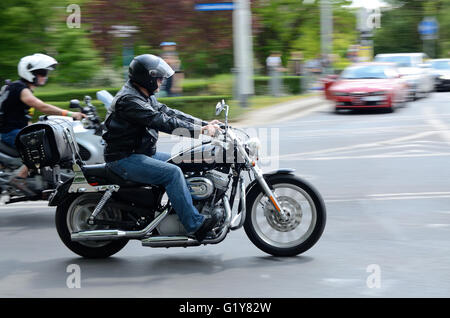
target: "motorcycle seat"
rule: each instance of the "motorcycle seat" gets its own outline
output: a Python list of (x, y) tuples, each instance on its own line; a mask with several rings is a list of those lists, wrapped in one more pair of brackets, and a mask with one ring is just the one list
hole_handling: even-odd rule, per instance
[(13, 157), (17, 157), (16, 158), (20, 156), (16, 149), (11, 147), (4, 143), (0, 140), (0, 152), (2, 152), (9, 156)]
[(81, 167), (82, 171), (89, 183), (98, 183), (98, 185), (116, 184), (117, 185), (128, 188), (133, 187), (139, 187), (147, 185), (144, 184), (127, 180), (124, 179), (109, 169), (107, 167), (105, 163), (101, 164), (85, 165)]

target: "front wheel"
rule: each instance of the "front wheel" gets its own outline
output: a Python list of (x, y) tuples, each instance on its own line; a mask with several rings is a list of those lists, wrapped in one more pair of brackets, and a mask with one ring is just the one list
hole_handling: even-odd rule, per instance
[(319, 193), (308, 183), (293, 175), (284, 175), (272, 176), (266, 180), (271, 186), (273, 192), (281, 206), (285, 212), (287, 217), (283, 219), (275, 209), (266, 195), (258, 185), (254, 186), (247, 195), (247, 215), (244, 226), (247, 235), (254, 245), (266, 253), (276, 256), (294, 256), (302, 253), (308, 250), (318, 241), (322, 234), (326, 223), (326, 212), (325, 205)]

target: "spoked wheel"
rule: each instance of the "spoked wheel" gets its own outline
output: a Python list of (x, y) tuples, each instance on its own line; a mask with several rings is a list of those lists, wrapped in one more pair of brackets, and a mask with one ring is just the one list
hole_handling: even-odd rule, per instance
[(260, 249), (267, 253), (277, 256), (292, 256), (300, 254), (312, 247), (319, 239), (323, 232), (326, 220), (326, 213), (323, 201), (317, 191), (304, 181), (293, 175), (279, 175), (269, 178), (272, 190), (285, 213), (284, 217), (275, 209), (266, 194), (257, 186), (253, 187), (247, 197), (247, 215), (244, 227), (247, 234), (251, 241)]
[[(99, 201), (102, 195), (101, 193), (92, 193), (90, 194), (84, 194), (75, 198), (74, 200), (68, 200), (58, 207), (56, 213), (56, 225), (58, 233), (64, 244), (75, 253), (86, 258), (106, 258), (118, 252), (127, 244), (128, 240), (96, 241), (73, 242), (71, 239), (71, 233), (83, 231), (96, 230), (102, 230), (109, 229), (109, 226), (103, 226), (91, 225), (87, 222)], [(119, 221), (123, 218), (120, 209), (109, 207), (106, 205), (97, 217), (98, 220)]]

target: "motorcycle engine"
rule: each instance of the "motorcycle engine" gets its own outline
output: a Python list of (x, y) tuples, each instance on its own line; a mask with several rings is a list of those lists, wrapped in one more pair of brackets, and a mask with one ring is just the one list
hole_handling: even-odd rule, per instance
[[(223, 220), (224, 212), (223, 204), (216, 205), (212, 202), (214, 193), (216, 190), (216, 199), (219, 198), (218, 194), (226, 192), (228, 188), (228, 179), (226, 175), (216, 171), (210, 171), (201, 176), (193, 176), (186, 179), (195, 206), (201, 214), (211, 214), (212, 210), (218, 216), (220, 220)], [(186, 232), (178, 217), (174, 211), (173, 214), (170, 214), (159, 224), (157, 228), (160, 235), (186, 235)], [(219, 222), (219, 227), (222, 222)]]
[(215, 171), (209, 171), (203, 175), (205, 176), (196, 176), (190, 177), (186, 179), (188, 184), (189, 189), (193, 199), (196, 200), (204, 200), (210, 198), (216, 189), (225, 192), (228, 188), (228, 178), (225, 174)]

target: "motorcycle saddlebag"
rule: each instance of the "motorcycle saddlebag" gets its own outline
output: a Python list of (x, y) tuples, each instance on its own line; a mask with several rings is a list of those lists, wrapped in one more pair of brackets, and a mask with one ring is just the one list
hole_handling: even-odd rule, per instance
[(59, 118), (54, 118), (38, 122), (22, 129), (17, 136), (15, 140), (15, 144), (24, 164), (31, 169), (47, 167), (52, 167), (57, 164), (61, 165), (73, 161), (73, 149), (78, 152), (78, 147), (76, 143), (71, 121), (67, 119)]

